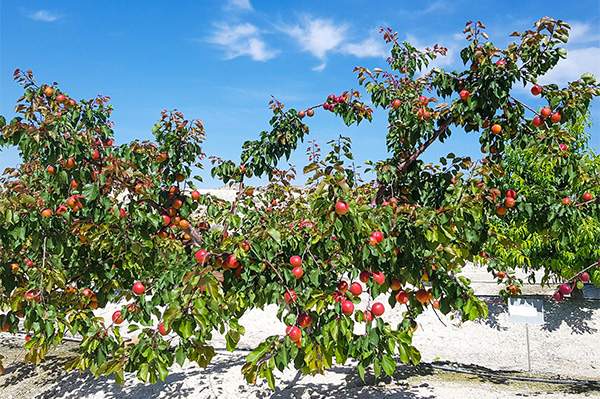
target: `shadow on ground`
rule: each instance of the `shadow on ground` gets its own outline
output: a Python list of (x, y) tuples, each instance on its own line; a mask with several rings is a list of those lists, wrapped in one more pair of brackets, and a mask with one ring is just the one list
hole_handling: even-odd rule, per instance
[[(595, 300), (572, 299), (562, 302), (544, 299), (544, 318), (545, 324), (540, 326), (542, 330), (550, 332), (558, 330), (563, 322), (576, 334), (593, 334), (599, 331), (592, 323), (593, 314), (600, 312), (600, 301)], [(500, 316), (507, 312), (507, 306), (500, 298), (494, 297), (484, 298), (488, 306), (489, 314), (488, 318), (481, 321), (483, 323), (497, 330), (505, 330), (508, 328), (500, 323)]]

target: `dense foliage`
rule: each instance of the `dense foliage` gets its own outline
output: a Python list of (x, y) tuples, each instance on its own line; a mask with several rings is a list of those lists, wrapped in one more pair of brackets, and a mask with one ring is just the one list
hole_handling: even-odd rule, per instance
[[(412, 344), (417, 316), (429, 307), (444, 314), (455, 312), (466, 321), (487, 315), (486, 305), (475, 296), (460, 268), (468, 262), (484, 262), (507, 285), (506, 294), (518, 294), (520, 284), (512, 270), (522, 266), (573, 281), (598, 258), (600, 160), (587, 149), (584, 122), (599, 85), (588, 75), (564, 88), (535, 85), (531, 92), (542, 97), (549, 110), (535, 111), (513, 96), (521, 84), (534, 83), (564, 57), (569, 25), (544, 17), (532, 30), (513, 34), (518, 40), (502, 50), (489, 42), (482, 23), (468, 23), (465, 29), (468, 46), (460, 53), (466, 67), (462, 72), (427, 68), (430, 62), (447, 51), (442, 47), (421, 50), (399, 41), (391, 30), (381, 31), (391, 47), (389, 70), (356, 68), (358, 82), (367, 94), (354, 90), (328, 96), (324, 103), (297, 111), (273, 100), (270, 129), (243, 146), (239, 163), (211, 157), (211, 175), (238, 188), (233, 203), (197, 192), (191, 172), (204, 163), (202, 122), (186, 119), (179, 111), (163, 112), (153, 130), (155, 142), (133, 142), (115, 147), (107, 97), (76, 101), (55, 85), (37, 85), (30, 72), (16, 71), (15, 78), (25, 89), (17, 104), (17, 118), (1, 122), (0, 146), (17, 146), (23, 161), (18, 169), (8, 169), (0, 183), (0, 303), (2, 331), (17, 332), (20, 320), (27, 333), (27, 359), (38, 363), (67, 333), (82, 337), (78, 356), (69, 367), (124, 379), (124, 371), (133, 371), (145, 382), (166, 378), (170, 366), (188, 359), (206, 367), (215, 353), (210, 341), (215, 331), (225, 334), (228, 349), (233, 351), (245, 329), (237, 321), (247, 310), (278, 304), (277, 316), (289, 326), (281, 335), (269, 337), (250, 353), (242, 370), (250, 383), (262, 376), (274, 387), (273, 370), (292, 366), (306, 373), (322, 372), (333, 364), (355, 359), (361, 378), (370, 366), (376, 376), (393, 374), (397, 362), (418, 363), (421, 355)], [(371, 182), (360, 181), (353, 166), (350, 139), (340, 136), (325, 155), (314, 142), (309, 148), (306, 186), (294, 187), (295, 171), (277, 168), (310, 133), (306, 121), (316, 112), (329, 111), (349, 125), (371, 120), (374, 107), (388, 112), (387, 159), (369, 163), (377, 178)], [(479, 137), (484, 157), (478, 161), (448, 153), (438, 164), (427, 164), (418, 159), (429, 146), (461, 130)], [(120, 305), (108, 325), (93, 313), (111, 302)], [(391, 307), (404, 316), (396, 326), (379, 317)], [(268, 176), (268, 185), (256, 189), (244, 182), (252, 176)]]

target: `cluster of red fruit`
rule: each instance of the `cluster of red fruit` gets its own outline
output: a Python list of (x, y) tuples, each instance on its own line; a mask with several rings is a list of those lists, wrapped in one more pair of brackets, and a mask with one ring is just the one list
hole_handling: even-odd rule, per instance
[(503, 205), (501, 205), (497, 206), (496, 211), (497, 215), (500, 216), (504, 216), (506, 213), (508, 208), (509, 209), (515, 207), (517, 194), (513, 189), (510, 189), (506, 191), (504, 200)]
[[(179, 187), (171, 186), (168, 192), (168, 197), (170, 201), (170, 206), (167, 210), (167, 212), (162, 215), (163, 228), (158, 233), (160, 237), (165, 238), (169, 236), (167, 229), (179, 228), (183, 233), (182, 237), (184, 241), (189, 241), (193, 239), (190, 233), (191, 223), (186, 219), (179, 216), (179, 211), (182, 207), (184, 203), (185, 197), (180, 195)], [(196, 202), (200, 200), (201, 195), (197, 190), (191, 191), (191, 199)], [(136, 192), (138, 191), (136, 187)]]
[[(67, 96), (61, 93), (57, 94), (54, 99), (58, 104), (62, 104), (66, 107), (73, 107), (76, 105), (76, 101), (73, 99), (68, 98)], [(54, 88), (50, 86), (46, 86), (43, 91), (45, 96), (51, 99), (53, 98), (56, 92)]]
[(343, 95), (337, 96), (333, 94), (330, 94), (327, 98), (326, 102), (323, 103), (323, 108), (326, 110), (330, 111), (334, 111), (334, 109), (337, 104), (341, 104), (346, 102), (347, 100), (347, 95), (345, 92)]
[[(582, 202), (585, 203), (592, 201), (594, 199), (593, 195), (589, 192), (584, 192), (584, 193), (581, 197)], [(571, 198), (567, 196), (565, 197), (563, 197), (561, 202), (562, 202), (563, 205), (570, 205), (571, 203)]]
[[(226, 269), (237, 269), (241, 266), (235, 254), (226, 254), (222, 256), (215, 256), (215, 260), (217, 265), (222, 267)], [(196, 262), (200, 264), (205, 264), (208, 259), (211, 256), (210, 252), (205, 249), (199, 249), (194, 255)], [(242, 247), (245, 251), (249, 250), (249, 242), (242, 242)]]
[(430, 98), (422, 95), (418, 97), (418, 102), (417, 117), (422, 120), (429, 120), (431, 117), (431, 111), (428, 106), (429, 102), (434, 102), (437, 100), (434, 98)]
[[(132, 287), (132, 291), (136, 296), (140, 296), (146, 294), (146, 288), (142, 282), (136, 280)], [(121, 310), (116, 310), (112, 315), (111, 319), (115, 325), (119, 325), (123, 323), (124, 319), (123, 314)], [(170, 330), (166, 328), (165, 324), (161, 321), (157, 326), (157, 330), (160, 334), (164, 336), (169, 334)], [(140, 309), (136, 303), (131, 303), (127, 305), (127, 311), (130, 313), (134, 313)]]
[(564, 299), (564, 297), (572, 293), (576, 286), (578, 281), (582, 283), (588, 283), (590, 280), (590, 276), (588, 272), (583, 272), (576, 276), (573, 281), (564, 283), (560, 285), (557, 290), (553, 295), (553, 300), (560, 301)]
[[(553, 113), (551, 107), (544, 107), (540, 110), (539, 115), (537, 115), (533, 118), (532, 123), (535, 127), (541, 126), (548, 117), (552, 123), (559, 123), (562, 118), (561, 113), (557, 111)], [(535, 96), (537, 96), (541, 94), (543, 90), (542, 86), (535, 84), (531, 89), (531, 93)]]

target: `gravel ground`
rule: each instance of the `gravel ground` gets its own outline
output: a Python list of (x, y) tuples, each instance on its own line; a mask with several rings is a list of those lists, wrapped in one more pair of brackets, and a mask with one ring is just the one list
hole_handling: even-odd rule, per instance
[[(278, 376), (279, 386), (277, 391), (271, 393), (263, 382), (249, 387), (240, 375), (246, 349), (254, 346), (266, 336), (281, 333), (283, 327), (274, 316), (274, 308), (249, 312), (241, 321), (248, 331), (240, 343), (241, 350), (231, 353), (220, 350), (209, 368), (203, 370), (188, 364), (183, 368), (175, 367), (165, 383), (145, 385), (138, 382), (131, 376), (122, 388), (107, 379), (94, 379), (90, 376), (64, 372), (61, 365), (72, 356), (73, 343), (68, 343), (53, 352), (47, 361), (37, 368), (22, 363), (22, 338), (0, 334), (0, 353), (7, 357), (7, 371), (0, 379), (0, 398), (136, 398), (350, 398), (394, 398), (405, 399), (448, 398), (577, 398), (586, 397), (600, 398), (600, 347), (598, 343), (600, 323), (600, 302), (571, 301), (558, 305), (546, 303), (546, 325), (530, 328), (532, 373), (525, 372), (527, 365), (524, 326), (510, 324), (504, 305), (495, 298), (490, 298), (490, 316), (486, 321), (459, 323), (444, 317), (441, 323), (432, 312), (424, 313), (419, 319), (419, 328), (415, 341), (422, 352), (425, 364), (420, 367), (402, 367), (393, 380), (361, 384), (351, 364), (336, 366), (324, 375), (300, 377), (291, 369)], [(440, 360), (457, 363), (461, 367), (477, 372), (493, 370), (511, 371), (520, 376), (534, 375), (549, 378), (559, 377), (581, 380), (577, 383), (557, 385), (508, 381), (502, 375), (491, 378), (438, 370), (431, 367), (431, 363), (438, 365)], [(214, 341), (217, 348), (224, 348), (224, 341), (217, 336)], [(388, 312), (389, 321), (398, 318), (398, 312)], [(586, 386), (584, 380), (595, 382)]]

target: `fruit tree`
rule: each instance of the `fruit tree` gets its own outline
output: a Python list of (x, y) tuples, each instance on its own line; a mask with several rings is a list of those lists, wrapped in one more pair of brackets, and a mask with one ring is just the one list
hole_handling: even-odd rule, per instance
[[(467, 45), (460, 54), (466, 68), (458, 72), (429, 67), (431, 61), (447, 52), (441, 45), (421, 50), (400, 41), (390, 29), (381, 30), (391, 49), (387, 70), (355, 68), (360, 89), (331, 94), (320, 104), (294, 110), (273, 99), (270, 128), (243, 145), (239, 162), (206, 156), (201, 148), (206, 135), (201, 121), (186, 119), (179, 111), (163, 111), (153, 130), (155, 141), (115, 145), (108, 97), (77, 101), (56, 85), (36, 84), (31, 72), (15, 71), (15, 79), (25, 88), (12, 121), (1, 120), (0, 145), (17, 147), (23, 160), (18, 168), (7, 170), (0, 182), (0, 306), (2, 331), (27, 331), (27, 359), (37, 363), (68, 334), (82, 338), (78, 355), (68, 367), (123, 380), (125, 371), (134, 372), (144, 381), (165, 380), (170, 366), (188, 360), (206, 367), (216, 353), (210, 341), (217, 330), (224, 335), (228, 349), (233, 351), (244, 331), (238, 319), (251, 309), (277, 304), (277, 316), (286, 326), (279, 335), (269, 337), (248, 355), (242, 371), (250, 383), (261, 377), (274, 387), (274, 370), (293, 366), (304, 373), (322, 372), (333, 364), (354, 360), (361, 379), (369, 368), (376, 376), (393, 374), (397, 361), (415, 364), (420, 361), (419, 350), (412, 345), (417, 316), (429, 307), (444, 314), (455, 312), (466, 321), (487, 315), (487, 308), (460, 273), (464, 263), (486, 261), (495, 274), (522, 265), (565, 277), (598, 258), (597, 236), (599, 215), (598, 157), (585, 151), (584, 121), (600, 86), (588, 75), (562, 88), (536, 83), (565, 56), (569, 25), (544, 17), (531, 30), (513, 34), (516, 41), (501, 49), (490, 42), (481, 22), (466, 24)], [(309, 134), (308, 120), (317, 112), (328, 112), (348, 126), (373, 119), (375, 108), (388, 115), (387, 158), (367, 164), (375, 179), (362, 181), (353, 166), (350, 140), (340, 135), (324, 154), (314, 142), (308, 148), (309, 162), (303, 169), (308, 181), (301, 189), (292, 185), (296, 170), (280, 166)], [(432, 165), (419, 159), (431, 145), (461, 131), (479, 138), (483, 154), (478, 160), (450, 153)], [(237, 196), (230, 202), (197, 192), (192, 173), (210, 161), (210, 175), (237, 188)], [(545, 105), (539, 112), (518, 98), (519, 86), (530, 83)], [(110, 304), (119, 305), (108, 322), (93, 312)], [(268, 183), (258, 189), (245, 183), (249, 177), (268, 177)], [(388, 312), (402, 313), (402, 321), (392, 326), (386, 319)], [(541, 241), (562, 240), (554, 246)]]

